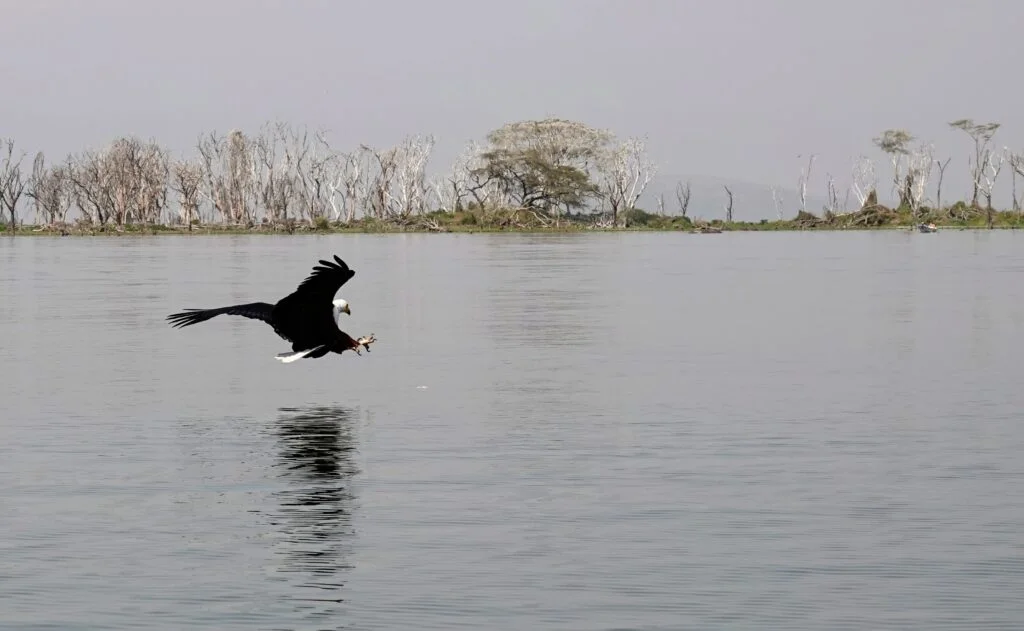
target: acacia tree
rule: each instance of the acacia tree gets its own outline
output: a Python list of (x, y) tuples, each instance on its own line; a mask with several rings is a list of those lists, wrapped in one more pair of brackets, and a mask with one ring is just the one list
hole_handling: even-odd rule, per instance
[(910, 133), (902, 129), (888, 129), (883, 132), (881, 136), (872, 139), (873, 143), (882, 151), (890, 156), (893, 172), (893, 191), (898, 197), (898, 207), (912, 207), (910, 187), (904, 179), (903, 174), (903, 162), (910, 154), (909, 143), (915, 139)]
[(584, 207), (589, 199), (597, 197), (600, 189), (591, 181), (590, 167), (596, 167), (612, 136), (609, 132), (593, 128), (578, 122), (559, 119), (547, 119), (538, 121), (521, 121), (508, 124), (491, 132), (487, 138), (489, 143), (482, 155), (484, 164), (472, 171), (483, 182), (494, 182), (500, 191), (515, 205), (548, 214), (563, 207), (567, 209)]
[(1000, 124), (996, 122), (984, 123), (976, 123), (970, 118), (954, 120), (948, 124), (952, 127), (962, 130), (973, 139), (975, 147), (975, 154), (969, 162), (970, 173), (972, 180), (972, 191), (971, 206), (978, 207), (978, 198), (984, 183), (986, 170), (992, 158), (992, 152), (989, 145)]
[(13, 234), (17, 227), (17, 205), (24, 192), (26, 183), (21, 170), (21, 165), (25, 154), (18, 155), (15, 159), (14, 141), (9, 139), (0, 142), (4, 154), (3, 159), (0, 163), (0, 201), (9, 214), (10, 229)]
[(486, 162), (484, 156), (486, 147), (474, 141), (470, 141), (459, 160), (465, 160), (464, 167), (465, 171), (466, 189), (479, 209), (484, 210), (490, 207), (500, 208), (512, 205), (512, 202), (498, 182), (487, 177)]
[(496, 150), (484, 154), (488, 164), (483, 168), (487, 178), (496, 182), (502, 190), (518, 207), (537, 210), (549, 214), (563, 207), (567, 209), (584, 207), (588, 198), (597, 196), (598, 190), (586, 173), (575, 167), (564, 165), (554, 165), (548, 162), (534, 149), (515, 154), (505, 150)]

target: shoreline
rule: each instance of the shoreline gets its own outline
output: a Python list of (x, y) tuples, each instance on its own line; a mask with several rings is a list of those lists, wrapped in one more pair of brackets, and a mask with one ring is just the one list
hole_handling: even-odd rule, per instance
[[(0, 235), (11, 237), (54, 236), (89, 237), (150, 236), (223, 236), (262, 235), (285, 236), (348, 234), (514, 234), (628, 233), (643, 232), (698, 234), (720, 234), (728, 232), (856, 232), (889, 231), (919, 232), (919, 224), (853, 225), (834, 224), (816, 225), (800, 225), (793, 221), (779, 221), (726, 223), (717, 221), (702, 225), (680, 225), (670, 221), (668, 225), (645, 225), (621, 227), (609, 227), (573, 222), (555, 226), (496, 226), (453, 224), (441, 226), (416, 224), (406, 225), (375, 222), (371, 225), (358, 223), (311, 226), (307, 224), (288, 227), (280, 226), (266, 226), (196, 225), (191, 229), (178, 225), (139, 225), (92, 227), (22, 224), (13, 234), (7, 225), (0, 227)], [(990, 226), (983, 222), (943, 223), (931, 222), (937, 231), (979, 231), (1024, 229), (1024, 216), (1020, 221), (996, 223)]]

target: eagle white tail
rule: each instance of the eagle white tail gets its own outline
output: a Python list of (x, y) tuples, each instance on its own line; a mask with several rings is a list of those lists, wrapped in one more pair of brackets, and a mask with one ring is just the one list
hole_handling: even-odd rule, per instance
[(324, 347), (322, 345), (309, 349), (287, 353), (279, 353), (274, 357), (283, 363), (290, 363), (299, 360), (316, 351)]

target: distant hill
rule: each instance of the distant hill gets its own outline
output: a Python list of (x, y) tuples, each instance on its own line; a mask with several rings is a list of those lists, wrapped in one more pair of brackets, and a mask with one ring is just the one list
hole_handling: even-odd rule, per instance
[[(769, 186), (734, 179), (703, 175), (659, 173), (652, 181), (637, 205), (650, 213), (658, 210), (657, 200), (659, 195), (664, 194), (665, 210), (666, 214), (678, 214), (679, 210), (675, 192), (676, 182), (689, 180), (691, 187), (691, 196), (688, 214), (691, 218), (724, 219), (727, 196), (723, 186), (727, 184), (733, 193), (733, 220), (754, 221), (762, 219), (776, 219), (778, 215)], [(796, 215), (799, 207), (798, 190), (793, 186), (784, 188), (780, 186), (778, 191), (782, 197), (784, 218), (791, 218)], [(814, 195), (812, 190), (808, 195), (806, 206), (808, 211), (820, 216), (827, 199)], [(840, 191), (841, 203), (846, 191)], [(813, 182), (816, 189), (819, 183)]]

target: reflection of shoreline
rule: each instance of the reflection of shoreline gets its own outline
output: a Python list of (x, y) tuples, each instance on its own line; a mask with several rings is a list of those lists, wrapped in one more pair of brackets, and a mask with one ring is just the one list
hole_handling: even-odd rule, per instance
[(280, 540), (281, 572), (306, 575), (295, 587), (317, 589), (316, 594), (297, 592), (295, 600), (337, 602), (344, 600), (338, 592), (344, 585), (342, 572), (353, 568), (348, 562), (354, 532), (352, 524), (353, 495), (350, 487), (352, 478), (358, 471), (353, 459), (355, 449), (354, 422), (351, 410), (339, 407), (311, 407), (307, 408), (283, 408), (273, 430), (278, 440), (278, 460), (276, 465), (287, 487), (275, 494), (279, 502), (278, 518), (273, 524), (279, 527)]

